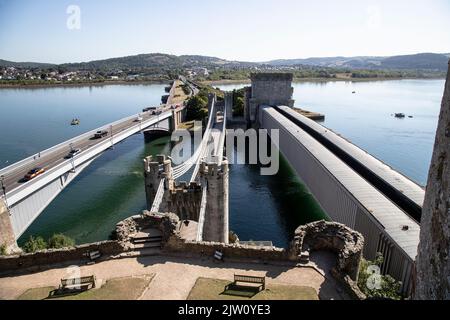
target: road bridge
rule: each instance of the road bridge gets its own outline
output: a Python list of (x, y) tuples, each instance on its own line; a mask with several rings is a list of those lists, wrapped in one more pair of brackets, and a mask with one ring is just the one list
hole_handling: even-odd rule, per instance
[[(105, 125), (68, 140), (20, 161), (0, 170), (1, 181), (4, 188), (0, 200), (4, 209), (0, 214), (0, 243), (6, 243), (8, 248), (16, 248), (16, 241), (39, 215), (64, 188), (76, 178), (78, 174), (105, 151), (132, 135), (146, 131), (173, 131), (183, 119), (185, 106), (181, 105), (161, 105), (157, 112), (153, 110), (133, 115)], [(29, 180), (24, 178), (28, 172), (35, 168), (41, 168), (45, 172)], [(69, 158), (69, 153), (73, 150), (80, 151)]]

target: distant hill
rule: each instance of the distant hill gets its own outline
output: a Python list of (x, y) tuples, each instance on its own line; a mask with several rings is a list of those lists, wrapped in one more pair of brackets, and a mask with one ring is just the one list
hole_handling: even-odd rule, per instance
[(144, 54), (100, 60), (82, 63), (76, 63), (64, 64), (61, 66), (71, 69), (101, 69), (105, 70), (112, 69), (143, 68), (159, 68), (172, 69), (181, 68), (202, 67), (225, 66), (231, 66), (236, 65), (240, 66), (253, 65), (258, 65), (255, 63), (251, 63), (232, 61), (228, 61), (220, 58), (196, 55), (184, 55), (180, 56), (158, 53), (153, 53), (151, 54)]
[(52, 64), (45, 63), (27, 62), (14, 62), (0, 59), (0, 67), (8, 67), (27, 68), (46, 68), (53, 67), (56, 65)]
[(315, 58), (300, 59), (278, 60), (269, 61), (265, 63), (274, 66), (286, 66), (303, 65), (327, 67), (338, 68), (361, 69), (399, 69), (422, 70), (447, 71), (450, 54), (420, 53), (421, 54), (406, 55), (387, 57), (372, 57), (368, 56), (354, 57), (337, 57)]
[(13, 62), (4, 60), (0, 60), (0, 66), (10, 66), (28, 68), (47, 68), (61, 66), (70, 70), (106, 70), (129, 69), (141, 69), (173, 70), (181, 68), (204, 67), (210, 68), (219, 67), (238, 67), (242, 68), (272, 66), (298, 66), (340, 68), (353, 69), (374, 69), (399, 70), (403, 69), (412, 70), (423, 70), (445, 72), (448, 68), (447, 64), (450, 56), (450, 54), (423, 53), (411, 55), (404, 55), (388, 57), (365, 56), (355, 57), (332, 57), (299, 59), (277, 60), (266, 62), (257, 63), (225, 60), (220, 58), (197, 55), (184, 55), (178, 56), (160, 53), (152, 53), (150, 54), (144, 54), (78, 63), (68, 63), (59, 65), (43, 63), (25, 62)]

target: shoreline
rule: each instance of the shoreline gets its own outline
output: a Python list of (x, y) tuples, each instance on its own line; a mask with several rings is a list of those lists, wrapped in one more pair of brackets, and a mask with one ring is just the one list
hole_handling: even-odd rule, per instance
[(97, 86), (120, 85), (131, 85), (154, 84), (166, 84), (170, 82), (170, 80), (137, 80), (135, 81), (112, 81), (96, 82), (74, 83), (51, 83), (47, 84), (43, 83), (35, 84), (0, 84), (0, 89), (11, 89), (18, 88), (16, 89), (38, 88), (36, 89), (45, 88), (68, 87), (88, 87)]
[[(294, 78), (292, 83), (313, 82), (365, 82), (386, 81), (405, 80), (445, 80), (445, 78), (439, 77), (422, 78), (410, 77), (380, 77), (376, 78)], [(208, 80), (199, 82), (202, 84), (214, 86), (215, 85), (220, 85), (243, 84), (250, 84), (252, 80), (248, 79), (242, 80), (236, 80), (228, 79), (226, 80), (220, 80), (216, 81)]]
[[(0, 89), (36, 89), (47, 88), (70, 87), (86, 87), (116, 85), (129, 85), (162, 84), (166, 84), (170, 82), (170, 80), (138, 80), (134, 81), (112, 81), (96, 82), (74, 83), (53, 83), (47, 84), (43, 83), (35, 84), (0, 84)], [(292, 83), (313, 82), (321, 83), (319, 82), (374, 82), (379, 81), (412, 80), (445, 80), (445, 78), (437, 77), (424, 78), (406, 77), (396, 77), (392, 78), (388, 77), (378, 78), (294, 78)], [(218, 81), (208, 80), (199, 82), (199, 83), (212, 86), (221, 85), (244, 84), (251, 84), (251, 79), (227, 79), (225, 80), (216, 80)]]

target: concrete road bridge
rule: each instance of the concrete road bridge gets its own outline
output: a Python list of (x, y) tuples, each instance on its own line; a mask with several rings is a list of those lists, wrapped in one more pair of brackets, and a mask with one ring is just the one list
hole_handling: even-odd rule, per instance
[[(130, 136), (139, 133), (143, 133), (147, 135), (166, 134), (176, 129), (179, 123), (184, 120), (185, 110), (184, 105), (176, 105), (166, 104), (157, 109), (162, 113), (156, 114), (152, 111), (144, 112), (127, 117), (93, 130), (49, 148), (0, 170), (4, 191), (0, 199), (0, 243), (16, 246), (16, 241), (51, 202), (78, 174), (104, 152)], [(43, 168), (45, 172), (27, 182), (24, 177), (33, 168)], [(79, 153), (72, 157), (68, 157), (70, 151), (80, 149)], [(104, 132), (103, 136), (97, 138), (93, 136), (98, 132)], [(175, 81), (169, 94), (174, 93)]]

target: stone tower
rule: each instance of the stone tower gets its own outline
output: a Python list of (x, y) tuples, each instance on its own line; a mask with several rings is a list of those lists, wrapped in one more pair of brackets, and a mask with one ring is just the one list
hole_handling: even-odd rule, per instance
[(204, 228), (203, 229), (203, 240), (207, 241), (229, 243), (229, 209), (228, 205), (229, 189), (229, 180), (228, 163), (225, 159), (219, 166), (216, 162), (210, 163), (201, 162), (200, 174), (202, 179), (206, 185), (207, 191), (207, 200)]
[(435, 300), (450, 299), (450, 262), (449, 258), (450, 248), (450, 65), (449, 67), (439, 120), (431, 165), (428, 180), (425, 198), (422, 212), (420, 240), (416, 262), (416, 284), (414, 298), (419, 299)]
[[(156, 159), (152, 156), (146, 157), (144, 160), (144, 174), (146, 195), (147, 207), (150, 211), (161, 180), (165, 178), (165, 189), (170, 189), (173, 183), (172, 174), (172, 170), (171, 161), (163, 155), (158, 155)], [(160, 211), (164, 212), (168, 209), (164, 206), (167, 206), (167, 202), (162, 200)]]
[(270, 105), (268, 106), (282, 105), (292, 107), (294, 106), (292, 80), (293, 82), (293, 73), (255, 73), (251, 75), (251, 88), (246, 96), (246, 106), (244, 107), (245, 111), (246, 119), (255, 123), (259, 105)]

